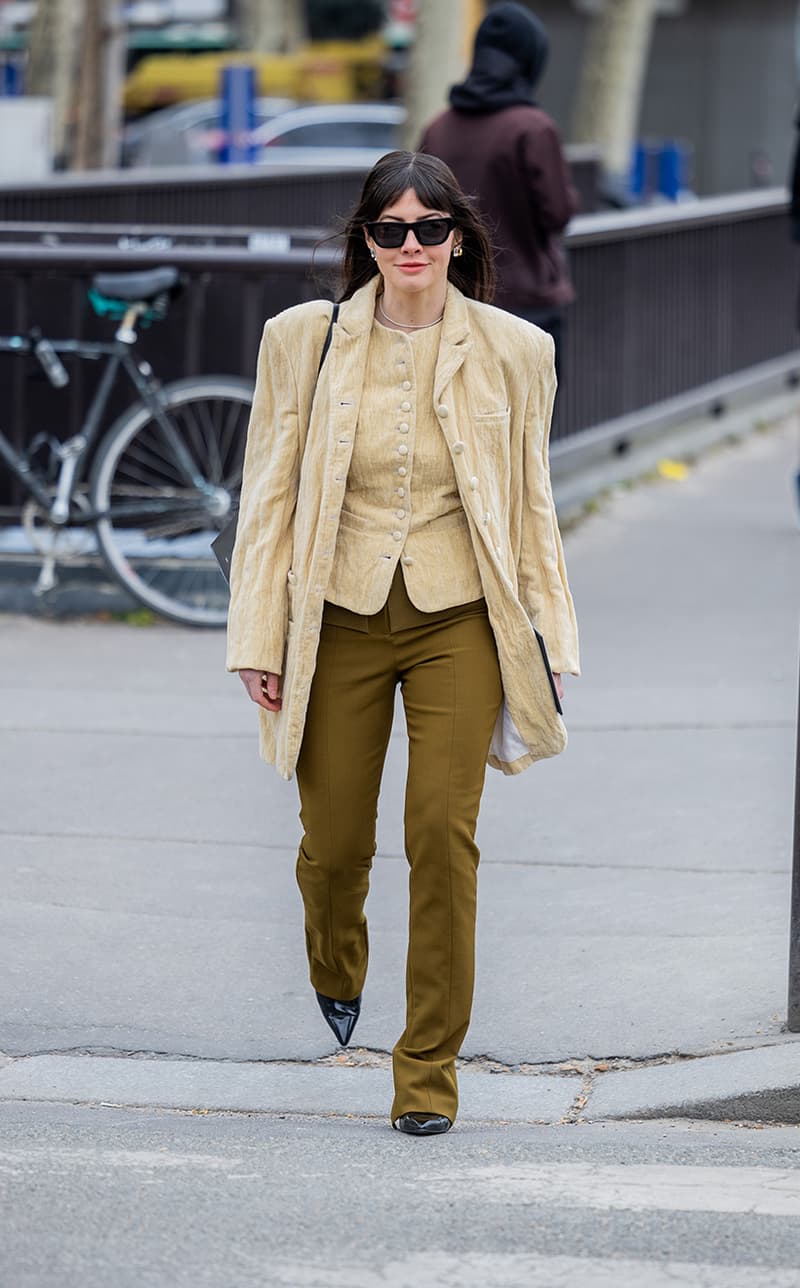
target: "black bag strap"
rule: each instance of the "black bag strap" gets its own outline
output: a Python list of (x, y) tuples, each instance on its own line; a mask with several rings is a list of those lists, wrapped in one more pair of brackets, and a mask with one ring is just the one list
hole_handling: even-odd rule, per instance
[(339, 308), (339, 302), (333, 304), (331, 316), (321, 354), (317, 374), (317, 380), (318, 380), (331, 343), (332, 338), (333, 328), (338, 318)]

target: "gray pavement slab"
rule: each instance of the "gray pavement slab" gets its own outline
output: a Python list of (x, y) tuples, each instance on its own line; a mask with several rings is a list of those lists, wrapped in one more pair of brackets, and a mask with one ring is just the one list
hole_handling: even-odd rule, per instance
[(722, 1058), (703, 1058), (658, 1066), (615, 1072), (597, 1079), (584, 1112), (588, 1118), (697, 1118), (707, 1120), (749, 1120), (800, 1123), (800, 1049), (793, 1044), (730, 1053)]
[[(646, 485), (619, 494), (567, 537), (567, 556), (581, 624), (584, 678), (566, 682), (570, 749), (515, 780), (489, 773), (479, 833), (482, 849), (476, 1002), (463, 1054), (507, 1065), (713, 1051), (797, 1038), (783, 1035), (797, 671), (798, 532), (791, 488), (796, 449), (793, 425), (702, 460), (683, 482)], [(224, 676), (222, 634), (104, 622), (53, 622), (0, 618), (0, 1052), (139, 1051), (232, 1060), (318, 1060), (332, 1051), (307, 981), (294, 862), (299, 833), (296, 790), (257, 761), (254, 716), (235, 677)], [(358, 1038), (366, 1049), (387, 1053), (402, 1028), (407, 872), (402, 852), (403, 733), (398, 719), (386, 767), (369, 915), (373, 955)]]
[[(392, 1101), (391, 1069), (271, 1063), (250, 1064), (227, 1061), (183, 1061), (64, 1056), (42, 1056), (15, 1061), (0, 1070), (0, 1100), (60, 1101), (185, 1109), (387, 1117)], [(568, 1114), (580, 1089), (580, 1078), (500, 1075), (467, 1069), (460, 1078), (460, 1116), (473, 1119), (531, 1122), (558, 1122)]]

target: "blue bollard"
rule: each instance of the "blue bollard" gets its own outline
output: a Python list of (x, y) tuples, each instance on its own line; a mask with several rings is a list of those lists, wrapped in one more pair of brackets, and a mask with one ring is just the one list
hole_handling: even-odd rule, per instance
[(253, 66), (232, 65), (222, 68), (221, 83), (222, 120), (223, 141), (218, 158), (222, 164), (252, 163), (257, 149), (252, 141), (252, 133), (255, 127), (255, 106), (256, 70)]
[(688, 189), (688, 164), (689, 152), (686, 146), (676, 141), (667, 141), (661, 146), (658, 169), (658, 190), (661, 195), (674, 202)]
[(0, 65), (0, 95), (7, 97), (14, 97), (21, 96), (24, 91), (24, 80), (22, 62), (12, 57), (7, 57)]

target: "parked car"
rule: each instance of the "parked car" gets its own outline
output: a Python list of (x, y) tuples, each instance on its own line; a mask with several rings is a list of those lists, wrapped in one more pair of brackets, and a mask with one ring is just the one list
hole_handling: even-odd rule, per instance
[[(222, 130), (222, 107), (219, 99), (205, 99), (180, 104), (158, 110), (127, 125), (123, 133), (121, 164), (127, 167), (174, 166), (214, 164), (217, 160), (224, 138)], [(255, 112), (256, 126), (260, 127), (279, 115), (295, 107), (293, 99), (263, 97), (256, 100)]]
[(369, 168), (379, 157), (401, 145), (402, 128), (406, 118), (406, 109), (399, 105), (384, 103), (334, 104), (299, 107), (285, 112), (260, 126), (254, 131), (253, 140), (257, 147), (255, 162), (261, 165), (312, 168), (343, 164)]

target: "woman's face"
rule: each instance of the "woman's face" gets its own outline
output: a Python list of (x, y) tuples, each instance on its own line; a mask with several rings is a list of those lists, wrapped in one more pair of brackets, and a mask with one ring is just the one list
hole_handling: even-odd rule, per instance
[[(402, 246), (395, 249), (381, 249), (366, 231), (367, 244), (374, 253), (378, 268), (384, 279), (385, 286), (414, 295), (441, 286), (443, 295), (447, 277), (448, 267), (454, 245), (460, 244), (460, 232), (455, 228), (441, 245), (423, 246), (412, 231), (408, 231)], [(447, 210), (428, 207), (421, 202), (413, 189), (407, 189), (400, 198), (385, 208), (376, 222), (399, 222), (413, 223), (426, 218), (450, 216)]]

